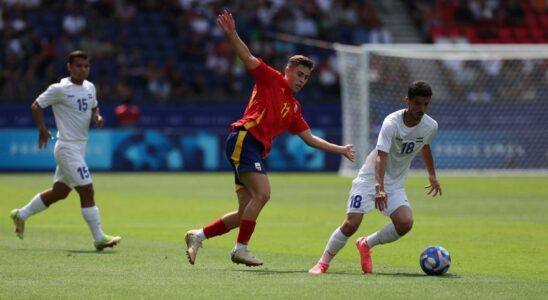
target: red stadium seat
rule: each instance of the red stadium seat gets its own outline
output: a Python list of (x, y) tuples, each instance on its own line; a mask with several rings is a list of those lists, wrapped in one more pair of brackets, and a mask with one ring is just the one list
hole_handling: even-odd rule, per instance
[(480, 44), (482, 43), (482, 39), (480, 38), (476, 35), (472, 36), (467, 37), (469, 43), (474, 44)]
[(489, 38), (487, 38), (483, 40), (483, 43), (488, 44), (498, 44), (503, 43), (500, 39), (493, 37)]
[(522, 40), (530, 40), (530, 33), (528, 28), (526, 27), (514, 27), (512, 30), (515, 38), (519, 41)]
[(529, 15), (528, 17), (527, 15), (525, 22), (526, 26), (530, 28), (533, 27), (537, 27), (542, 26), (541, 23), (540, 18), (535, 15)]
[(477, 29), (473, 26), (463, 26), (461, 29), (461, 31), (464, 37), (465, 37), (470, 41), (475, 39), (476, 37), (477, 39)]
[(430, 38), (434, 41), (438, 38), (443, 37), (444, 35), (443, 29), (439, 27), (433, 27), (431, 28), (430, 29)]
[(543, 28), (537, 27), (529, 27), (529, 34), (534, 42), (537, 43), (542, 43), (544, 40), (545, 35), (545, 31)]
[(499, 38), (508, 40), (509, 39), (513, 39), (514, 35), (512, 28), (508, 27), (502, 27), (497, 30), (498, 36)]
[(543, 15), (538, 17), (537, 19), (539, 22), (541, 27), (546, 28), (548, 28), (548, 14), (546, 13), (544, 14)]
[(459, 37), (463, 37), (464, 35), (461, 31), (459, 27), (455, 26), (450, 26), (452, 27), (446, 27), (444, 31), (444, 35), (448, 37), (453, 37), (451, 38)]
[(499, 39), (500, 43), (505, 44), (513, 44), (519, 42), (511, 35), (509, 36), (502, 36), (504, 37), (499, 36)]

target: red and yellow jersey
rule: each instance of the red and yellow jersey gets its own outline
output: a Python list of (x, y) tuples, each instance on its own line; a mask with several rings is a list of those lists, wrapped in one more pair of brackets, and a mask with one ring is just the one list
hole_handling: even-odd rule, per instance
[(243, 116), (241, 119), (231, 124), (231, 131), (240, 126), (244, 127), (257, 139), (264, 145), (263, 157), (267, 156), (271, 148), (271, 144), (274, 138), (288, 130), (293, 134), (297, 134), (310, 128), (307, 123), (303, 118), (299, 101), (295, 98), (286, 80), (279, 71), (272, 68), (259, 59), (261, 64), (256, 68), (250, 71), (256, 82), (253, 88), (252, 94)]

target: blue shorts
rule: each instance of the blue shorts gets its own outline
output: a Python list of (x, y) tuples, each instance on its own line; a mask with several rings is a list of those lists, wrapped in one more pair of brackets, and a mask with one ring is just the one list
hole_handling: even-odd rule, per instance
[(257, 172), (266, 174), (265, 162), (262, 157), (262, 152), (264, 148), (263, 144), (247, 131), (242, 129), (237, 129), (230, 133), (226, 141), (226, 156), (234, 171), (235, 177), (236, 190), (244, 186), (239, 179), (239, 174), (246, 172)]

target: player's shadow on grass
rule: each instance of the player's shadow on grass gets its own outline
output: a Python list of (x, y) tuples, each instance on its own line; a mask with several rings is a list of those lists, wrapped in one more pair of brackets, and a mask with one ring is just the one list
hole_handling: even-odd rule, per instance
[(105, 251), (87, 250), (68, 250), (64, 249), (63, 251), (67, 251), (68, 253), (68, 255), (77, 254), (91, 254), (106, 255), (110, 255), (118, 253), (114, 251)]
[[(420, 273), (388, 273), (376, 272), (369, 275), (361, 273), (351, 272), (347, 272), (336, 271), (332, 272), (329, 272), (324, 275), (342, 275), (346, 276), (350, 275), (357, 276), (380, 276), (403, 277), (413, 277), (420, 278), (418, 277), (430, 278), (449, 279), (453, 279), (460, 278), (460, 276), (455, 274), (445, 274), (441, 276), (430, 276)], [(281, 270), (259, 269), (245, 269), (241, 270), (232, 270), (238, 272), (255, 273), (258, 275), (288, 274), (298, 274), (300, 273), (312, 276), (319, 276), (317, 275), (310, 275), (307, 270)]]
[(260, 269), (243, 269), (241, 270), (234, 270), (232, 271), (238, 272), (253, 273), (257, 273), (257, 275), (263, 275), (282, 274), (301, 273), (303, 273), (307, 271), (299, 270), (280, 270)]
[(449, 274), (445, 274), (441, 276), (429, 276), (425, 274), (419, 273), (382, 273), (376, 272), (372, 274), (375, 275), (382, 276), (403, 277), (419, 277), (430, 278), (451, 279), (460, 278), (460, 276), (451, 273)]
[[(241, 270), (233, 270), (237, 272), (255, 273), (258, 275), (263, 275), (284, 274), (302, 274), (310, 276), (319, 276), (317, 275), (313, 275), (308, 273), (308, 270), (281, 270), (261, 269), (245, 269)], [(326, 274), (333, 275), (346, 275), (344, 276), (351, 275), (364, 276), (364, 274), (348, 272), (344, 272), (336, 271), (334, 272), (329, 272)]]
[(39, 252), (66, 252), (67, 256), (71, 256), (73, 254), (89, 254), (108, 255), (115, 254), (118, 252), (114, 251), (104, 251), (100, 252), (95, 250), (78, 250), (64, 249), (42, 248), (20, 248), (16, 250), (18, 251)]

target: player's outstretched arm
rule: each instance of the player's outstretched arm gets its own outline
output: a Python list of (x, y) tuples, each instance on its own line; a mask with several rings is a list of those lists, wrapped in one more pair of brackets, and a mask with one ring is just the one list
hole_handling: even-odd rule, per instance
[(342, 146), (330, 143), (319, 137), (312, 134), (311, 130), (308, 129), (298, 134), (301, 139), (308, 145), (314, 148), (329, 152), (341, 154), (351, 161), (354, 161), (355, 151), (353, 144), (349, 144)]
[(32, 105), (31, 107), (33, 118), (35, 121), (36, 125), (39, 130), (39, 134), (38, 145), (39, 149), (45, 148), (47, 147), (47, 143), (49, 139), (53, 139), (51, 133), (47, 128), (45, 124), (43, 110), (38, 104), (35, 100)]
[(421, 155), (423, 159), (426, 168), (429, 175), (429, 180), (430, 184), (424, 187), (430, 189), (428, 193), (429, 196), (431, 193), (434, 198), (439, 192), (440, 197), (442, 195), (442, 191), (441, 186), (437, 179), (435, 171), (433, 156), (431, 150), (430, 145), (425, 145), (421, 150)]
[(242, 61), (246, 67), (246, 68), (250, 70), (254, 69), (260, 65), (260, 61), (255, 57), (251, 53), (249, 49), (245, 43), (241, 40), (236, 30), (236, 27), (234, 19), (231, 13), (224, 9), (223, 13), (218, 16), (217, 21), (219, 26), (224, 32), (228, 40), (235, 50), (238, 56)]

